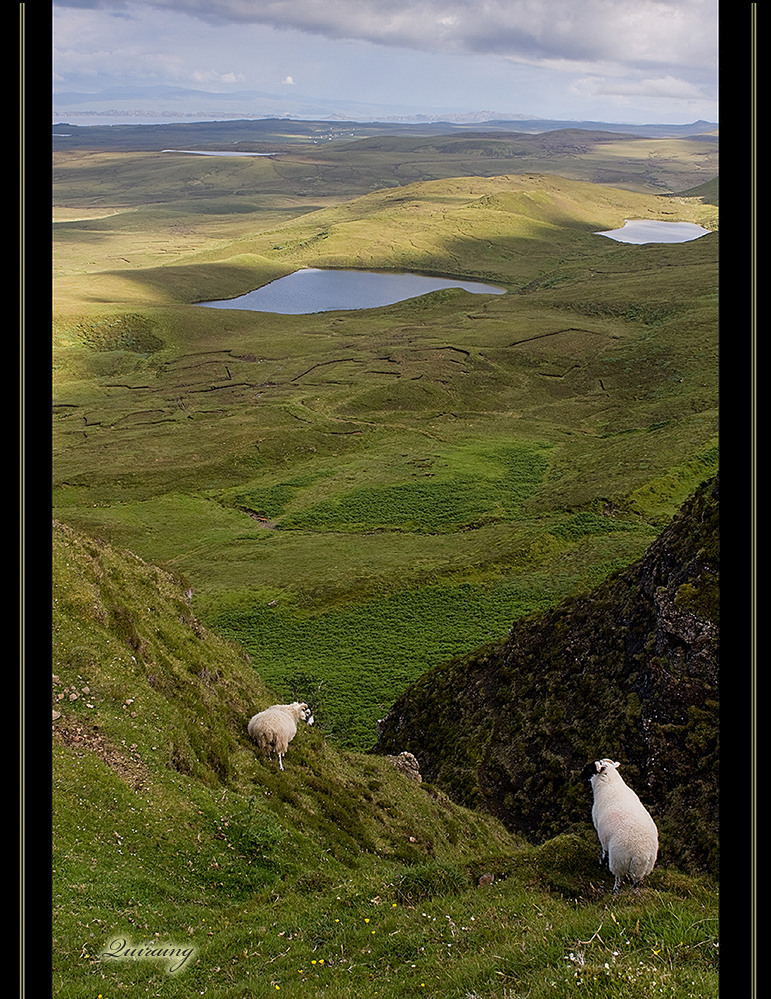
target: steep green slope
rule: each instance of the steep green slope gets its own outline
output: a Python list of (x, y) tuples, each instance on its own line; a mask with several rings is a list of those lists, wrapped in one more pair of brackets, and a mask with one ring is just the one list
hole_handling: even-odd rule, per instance
[[(55, 523), (54, 527), (53, 646), (54, 741), (63, 758), (76, 758), (80, 748), (100, 759), (104, 774), (126, 778), (147, 808), (164, 796), (174, 797), (173, 787), (218, 788), (223, 797), (263, 795), (280, 787), (284, 822), (305, 814), (303, 836), (313, 856), (320, 839), (325, 853), (339, 832), (338, 852), (344, 862), (351, 862), (363, 848), (382, 856), (397, 853), (416, 860), (427, 847), (404, 846), (404, 830), (388, 826), (386, 807), (364, 800), (371, 797), (368, 779), (353, 776), (362, 759), (352, 766), (349, 757), (326, 746), (322, 726), (303, 728), (290, 749), (287, 764), (292, 777), (283, 777), (272, 763), (259, 760), (245, 729), (250, 716), (275, 701), (277, 695), (264, 684), (242, 650), (203, 628), (192, 614), (183, 582), (129, 554)], [(336, 815), (332, 824), (318, 805), (309, 810), (303, 796), (315, 787), (313, 774), (328, 781), (322, 795), (363, 797), (359, 808), (344, 817), (330, 800), (327, 808)], [(416, 817), (432, 842), (435, 836), (446, 842), (447, 820), (466, 814), (450, 805), (445, 812), (424, 795), (417, 800), (427, 813)], [(472, 824), (463, 831), (474, 839), (473, 827), (507, 840), (493, 824), (465, 815)], [(371, 759), (366, 766), (368, 775), (378, 774), (391, 787), (390, 769)], [(441, 842), (430, 849), (443, 856)], [(429, 816), (442, 817), (438, 827)]]
[(417, 756), (425, 773), (461, 802), (486, 808), (511, 828), (540, 840), (581, 822), (585, 806), (579, 786), (569, 783), (588, 760), (609, 757), (622, 761), (622, 773), (652, 809), (660, 828), (662, 857), (668, 862), (718, 872), (719, 571), (718, 479), (705, 482), (635, 565), (618, 572), (588, 594), (573, 597), (546, 613), (516, 622), (505, 642), (442, 666), (426, 674), (399, 698), (381, 725), (380, 751), (410, 750)]
[(588, 995), (702, 997), (717, 995), (717, 893), (714, 884), (661, 867), (642, 896), (609, 897), (610, 882), (597, 868), (595, 839), (587, 818), (583, 829), (532, 848), (493, 818), (455, 805), (435, 787), (403, 775), (385, 758), (337, 751), (318, 727), (301, 730), (289, 749), (284, 772), (257, 756), (244, 731), (248, 715), (274, 698), (240, 649), (209, 632), (192, 616), (185, 583), (136, 557), (55, 523), (53, 531), (53, 764), (52, 809), (53, 993), (73, 999), (129, 994), (230, 999), (288, 994), (339, 999), (432, 996), (459, 999), (473, 993), (501, 999), (513, 990), (539, 996), (567, 995), (579, 979)]
[(134, 557), (55, 524), (53, 607), (53, 784), (55, 981), (71, 982), (66, 995), (94, 994), (84, 984), (99, 974), (94, 958), (112, 934), (151, 937), (158, 932), (203, 947), (210, 928), (227, 941), (217, 960), (229, 964), (239, 953), (225, 927), (240, 922), (244, 947), (255, 912), (275, 926), (272, 910), (280, 896), (335, 893), (347, 897), (339, 909), (352, 905), (350, 880), (360, 869), (373, 897), (409, 866), (431, 861), (437, 874), (449, 863), (465, 885), (463, 865), (488, 854), (515, 849), (517, 844), (497, 823), (454, 806), (441, 795), (400, 775), (390, 763), (372, 758), (348, 756), (329, 747), (319, 728), (303, 728), (290, 747), (285, 772), (257, 756), (245, 730), (249, 716), (276, 700), (239, 649), (203, 629), (191, 614), (183, 583)]

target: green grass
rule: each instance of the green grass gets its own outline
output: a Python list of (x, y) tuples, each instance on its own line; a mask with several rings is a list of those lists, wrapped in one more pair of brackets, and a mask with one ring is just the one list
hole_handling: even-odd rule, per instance
[[(591, 584), (638, 555), (696, 485), (717, 468), (716, 237), (678, 246), (626, 247), (592, 234), (632, 215), (668, 217), (673, 199), (542, 175), (454, 178), (379, 191), (275, 225), (257, 212), (188, 216), (185, 230), (177, 233), (163, 184), (150, 172), (159, 200), (150, 208), (66, 227), (59, 253), (54, 344), (54, 509), (57, 517), (185, 575), (191, 582), (197, 614), (247, 645), (269, 680), (285, 691), (299, 672), (327, 685), (331, 705), (344, 690), (348, 708), (330, 707), (329, 722), (336, 735), (363, 749), (370, 744), (374, 723), (397, 688), (435, 663), (506, 631), (515, 618)], [(204, 309), (189, 303), (238, 293), (301, 265), (401, 267), (495, 279), (511, 290), (502, 297), (444, 291), (382, 309), (294, 317)], [(713, 209), (696, 198), (676, 203), (680, 215), (697, 220)], [(115, 194), (138, 160), (116, 158)], [(153, 167), (174, 178), (173, 162), (157, 154)], [(74, 158), (71, 177), (91, 178), (90, 168)], [(205, 168), (189, 157), (179, 181)], [(85, 247), (96, 259), (91, 270), (82, 264)], [(118, 244), (125, 263), (115, 270)]]
[(327, 531), (361, 531), (386, 529), (434, 534), (478, 527), (491, 522), (517, 519), (523, 503), (536, 492), (548, 465), (548, 448), (524, 442), (517, 442), (507, 447), (489, 450), (483, 446), (462, 448), (438, 460), (431, 458), (413, 464), (411, 481), (399, 481), (378, 486), (350, 484), (342, 495), (290, 513), (280, 519), (282, 528)]
[(395, 689), (403, 689), (431, 667), (505, 635), (514, 619), (552, 605), (560, 598), (589, 587), (611, 571), (628, 563), (643, 543), (639, 532), (604, 526), (606, 520), (589, 515), (577, 515), (553, 527), (553, 532), (529, 536), (519, 549), (510, 552), (506, 571), (498, 564), (486, 572), (476, 563), (448, 578), (446, 572), (437, 576), (427, 567), (396, 590), (394, 581), (346, 577), (348, 585), (341, 591), (322, 579), (314, 590), (308, 580), (300, 595), (268, 587), (251, 595), (222, 593), (203, 602), (203, 615), (211, 627), (241, 642), (252, 657), (259, 672), (288, 698), (303, 698), (303, 691), (312, 691), (320, 723), (337, 743), (365, 750), (374, 744), (377, 719), (387, 712)]
[[(610, 875), (597, 867), (597, 842), (590, 823), (536, 846), (506, 832), (496, 819), (456, 806), (428, 783), (418, 784), (399, 774), (385, 758), (339, 749), (320, 726), (302, 730), (291, 745), (284, 772), (256, 755), (244, 729), (247, 718), (276, 697), (239, 648), (204, 628), (192, 615), (183, 582), (127, 553), (55, 524), (53, 598), (53, 777), (52, 982), (56, 994), (78, 997), (133, 995), (238, 997), (282, 994), (389, 999), (412, 995), (449, 997), (575, 994), (576, 985), (595, 996), (717, 996), (717, 886), (660, 865), (641, 894), (612, 896)], [(127, 948), (174, 949), (181, 966), (147, 955), (130, 959)]]
[[(717, 228), (715, 150), (693, 140), (590, 140), (585, 136), (390, 138), (312, 145), (314, 124), (282, 123), (281, 158), (236, 160), (97, 148), (55, 153), (53, 507), (63, 526), (54, 531), (53, 694), (56, 711), (53, 769), (53, 984), (71, 999), (133, 995), (402, 997), (703, 996), (717, 995), (716, 886), (660, 867), (641, 896), (610, 897), (589, 822), (537, 847), (509, 835), (494, 819), (457, 807), (429, 784), (413, 784), (368, 750), (379, 719), (405, 686), (438, 663), (502, 638), (515, 619), (587, 588), (638, 557), (691, 490), (717, 466), (717, 236), (676, 247), (625, 247), (592, 234), (631, 217), (678, 218)], [(510, 293), (486, 298), (451, 290), (371, 311), (284, 317), (199, 308), (194, 302), (235, 296), (303, 265), (402, 268), (495, 281)], [(313, 701), (319, 722), (291, 744), (285, 775), (256, 756), (243, 727), (254, 710), (290, 695)], [(115, 938), (193, 947), (183, 971), (170, 975), (158, 960), (99, 959)]]

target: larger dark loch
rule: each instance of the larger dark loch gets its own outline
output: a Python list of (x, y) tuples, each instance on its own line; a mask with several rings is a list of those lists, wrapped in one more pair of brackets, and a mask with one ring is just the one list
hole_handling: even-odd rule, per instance
[(672, 222), (656, 220), (625, 220), (624, 226), (619, 229), (595, 233), (620, 242), (635, 244), (660, 243), (678, 243), (690, 241), (701, 237), (711, 231), (694, 223), (684, 222)]
[(439, 278), (411, 273), (378, 272), (336, 269), (303, 268), (235, 299), (197, 303), (210, 308), (244, 310), (297, 315), (331, 311), (379, 308), (442, 289), (459, 288), (477, 294), (505, 295), (506, 289), (480, 282)]

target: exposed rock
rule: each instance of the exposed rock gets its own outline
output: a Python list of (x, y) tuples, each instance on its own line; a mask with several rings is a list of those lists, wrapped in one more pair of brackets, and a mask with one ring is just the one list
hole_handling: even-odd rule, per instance
[(422, 778), (419, 765), (415, 756), (412, 753), (404, 751), (397, 755), (390, 755), (386, 757), (394, 766), (400, 772), (409, 778), (418, 782), (422, 782)]

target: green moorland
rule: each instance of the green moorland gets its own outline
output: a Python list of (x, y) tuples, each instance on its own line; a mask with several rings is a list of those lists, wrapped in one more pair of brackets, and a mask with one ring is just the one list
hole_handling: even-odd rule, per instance
[[(386, 138), (328, 144), (314, 152), (318, 197), (308, 204), (309, 147), (275, 158), (241, 159), (107, 149), (56, 151), (54, 181), (56, 224), (54, 228), (54, 513), (59, 518), (187, 577), (197, 613), (206, 623), (244, 643), (261, 675), (286, 697), (297, 691), (313, 701), (321, 725), (343, 745), (366, 749), (395, 694), (431, 666), (505, 633), (514, 619), (589, 586), (638, 556), (717, 460), (717, 233), (677, 246), (626, 246), (596, 235), (632, 217), (689, 220), (718, 229), (712, 193), (662, 195), (649, 185), (651, 163), (661, 160), (686, 189), (704, 177), (689, 140), (621, 140), (586, 144), (569, 155), (550, 134), (549, 172), (447, 177), (449, 171), (513, 164), (478, 152), (478, 137), (422, 153), (426, 140)], [(293, 317), (203, 308), (195, 302), (238, 295), (301, 266), (368, 267), (480, 278), (507, 288), (506, 296), (480, 296), (452, 289), (381, 309)], [(628, 188), (560, 176), (568, 173), (618, 161), (623, 147)], [(414, 155), (435, 178), (402, 184), (400, 163)]]
[(613, 897), (609, 874), (597, 865), (598, 845), (587, 814), (586, 824), (535, 846), (511, 834), (493, 817), (461, 808), (434, 787), (403, 775), (384, 757), (342, 750), (317, 727), (302, 729), (290, 747), (284, 772), (255, 754), (244, 729), (244, 718), (274, 696), (241, 648), (205, 628), (194, 616), (183, 583), (156, 566), (57, 523), (53, 539), (53, 994), (73, 999), (139, 996), (256, 999), (279, 995), (349, 999), (568, 997), (701, 999), (718, 994), (717, 885), (660, 864), (638, 896), (628, 889)]
[[(625, 996), (717, 995), (717, 886), (662, 866), (640, 896), (610, 897), (590, 823), (536, 846), (507, 833), (495, 819), (460, 808), (427, 783), (415, 784), (372, 753), (376, 722), (408, 685), (433, 666), (504, 636), (514, 620), (590, 587), (639, 557), (695, 487), (717, 468), (717, 225), (713, 142), (555, 136), (525, 145), (514, 136), (382, 137), (313, 145), (301, 136), (271, 137), (277, 158), (212, 158), (164, 152), (137, 132), (120, 147), (56, 144), (54, 159), (53, 667), (54, 987), (69, 999), (134, 995), (406, 997)], [(302, 266), (375, 267), (486, 279), (508, 289), (502, 297), (442, 291), (383, 309), (292, 317), (204, 308), (194, 303), (237, 295)], [(258, 707), (289, 696), (310, 700), (318, 721), (292, 743), (284, 775), (253, 754), (243, 723)], [(714, 234), (680, 246), (627, 247), (593, 234), (633, 217), (699, 221)], [(195, 950), (183, 970), (170, 974), (159, 960), (98, 959), (119, 938)]]

